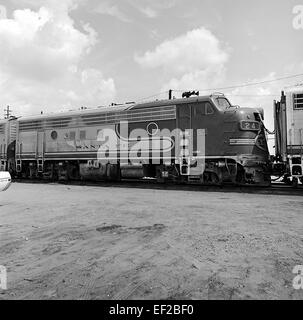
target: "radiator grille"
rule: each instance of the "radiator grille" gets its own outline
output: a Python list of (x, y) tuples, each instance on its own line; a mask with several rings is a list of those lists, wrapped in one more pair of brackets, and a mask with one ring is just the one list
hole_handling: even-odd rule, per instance
[(45, 129), (58, 128), (64, 128), (74, 126), (90, 126), (108, 124), (112, 124), (117, 123), (121, 121), (136, 122), (140, 122), (162, 120), (167, 120), (176, 119), (176, 106), (165, 106), (161, 107), (155, 107), (142, 109), (138, 109), (123, 111), (89, 114), (62, 118), (64, 117), (53, 118), (41, 120), (24, 120), (19, 122), (19, 131), (32, 131)]
[(20, 121), (19, 124), (19, 130), (22, 131), (28, 131), (45, 129), (52, 128), (62, 128), (69, 127), (72, 123), (73, 118), (71, 117), (67, 117), (63, 118), (59, 117), (57, 118), (53, 118), (42, 120), (24, 121)]
[(157, 120), (168, 120), (176, 118), (176, 106), (165, 106), (163, 107), (158, 107), (142, 109), (138, 109), (119, 112), (111, 112), (104, 114), (95, 114), (85, 115), (81, 116), (82, 122), (87, 125), (99, 125), (112, 123), (116, 123), (122, 121), (128, 121), (129, 123), (134, 122), (141, 122)]

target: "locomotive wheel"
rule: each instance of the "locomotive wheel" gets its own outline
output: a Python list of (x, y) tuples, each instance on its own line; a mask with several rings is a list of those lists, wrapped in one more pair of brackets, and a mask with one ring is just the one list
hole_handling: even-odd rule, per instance
[(68, 179), (73, 180), (79, 180), (80, 176), (79, 170), (78, 166), (74, 165), (69, 165), (67, 168), (67, 173)]
[(211, 173), (211, 180), (212, 184), (217, 185), (223, 184), (222, 183), (222, 179), (220, 179), (218, 175), (215, 173)]
[(293, 177), (292, 182), (292, 186), (295, 188), (299, 187), (298, 186), (298, 178), (297, 177)]
[(245, 183), (245, 172), (242, 166), (238, 165), (237, 166), (236, 182), (236, 183), (240, 185), (246, 184)]
[(222, 180), (215, 172), (209, 171), (208, 172), (204, 172), (203, 177), (203, 182), (207, 184), (214, 185), (220, 185), (222, 184)]
[(282, 180), (285, 184), (290, 185), (292, 184), (292, 182), (290, 178), (290, 176), (286, 175), (284, 175), (283, 180)]

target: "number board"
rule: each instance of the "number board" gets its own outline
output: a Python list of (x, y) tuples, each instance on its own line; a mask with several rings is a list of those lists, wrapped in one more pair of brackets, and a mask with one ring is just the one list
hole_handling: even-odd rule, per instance
[(255, 121), (249, 121), (245, 120), (240, 122), (240, 126), (241, 130), (246, 130), (259, 131), (260, 129), (260, 123)]

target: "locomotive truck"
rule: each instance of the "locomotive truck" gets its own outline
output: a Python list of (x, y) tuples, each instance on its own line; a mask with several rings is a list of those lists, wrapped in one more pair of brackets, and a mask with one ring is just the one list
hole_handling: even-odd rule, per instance
[(9, 171), (13, 177), (33, 179), (37, 177), (54, 180), (90, 180), (155, 179), (162, 182), (169, 181), (187, 183), (210, 184), (225, 184), (223, 183), (266, 185), (270, 185), (270, 159), (263, 122), (263, 110), (259, 108), (243, 108), (233, 105), (223, 94), (216, 93), (206, 96), (188, 97), (180, 99), (170, 99), (138, 104), (134, 103), (89, 109), (17, 118), (12, 117), (0, 122), (0, 149), (1, 169)]

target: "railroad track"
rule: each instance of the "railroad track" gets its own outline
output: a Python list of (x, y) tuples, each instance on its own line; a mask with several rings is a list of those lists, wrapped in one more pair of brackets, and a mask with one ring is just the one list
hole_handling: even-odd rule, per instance
[(303, 185), (298, 185), (297, 188), (278, 182), (273, 182), (270, 187), (264, 187), (252, 185), (241, 186), (229, 185), (227, 184), (222, 186), (212, 185), (185, 184), (159, 183), (154, 180), (125, 180), (117, 182), (101, 181), (53, 181), (38, 179), (13, 179), (13, 183), (54, 184), (58, 184), (82, 186), (101, 187), (130, 188), (150, 189), (167, 190), (205, 192), (233, 192), (242, 193), (265, 194), (288, 195), (292, 195), (303, 196)]

